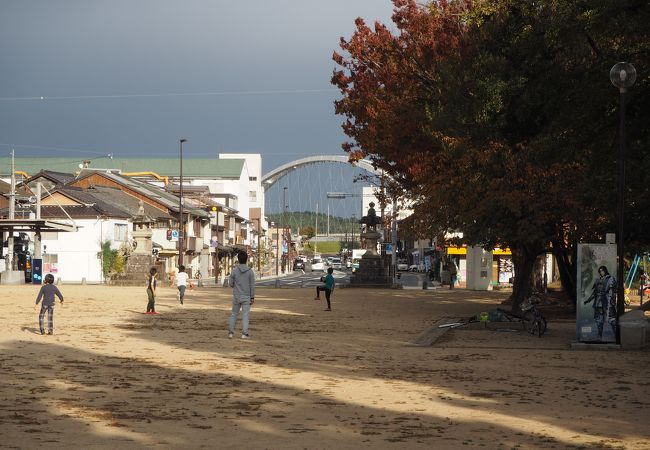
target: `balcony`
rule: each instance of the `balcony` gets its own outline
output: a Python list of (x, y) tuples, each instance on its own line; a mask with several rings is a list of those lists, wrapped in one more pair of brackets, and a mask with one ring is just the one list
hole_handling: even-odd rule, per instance
[[(184, 246), (186, 252), (191, 251), (191, 252), (200, 253), (203, 248), (203, 238), (199, 237), (191, 236), (186, 238)], [(179, 242), (176, 242), (176, 249), (179, 250)]]

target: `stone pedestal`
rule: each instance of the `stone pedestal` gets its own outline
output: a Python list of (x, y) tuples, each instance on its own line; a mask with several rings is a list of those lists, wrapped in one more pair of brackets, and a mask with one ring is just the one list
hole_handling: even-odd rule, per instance
[[(133, 253), (128, 258), (126, 262), (125, 272), (123, 274), (119, 274), (112, 276), (109, 282), (110, 285), (121, 286), (146, 286), (150, 269), (154, 266), (155, 260), (153, 256)], [(160, 283), (161, 276), (159, 275), (158, 279)]]
[(377, 251), (377, 244), (382, 234), (376, 230), (376, 226), (380, 223), (380, 219), (376, 215), (374, 209), (374, 203), (370, 203), (368, 214), (359, 221), (366, 226), (365, 230), (361, 234), (361, 239), (364, 244), (366, 251), (362, 256), (359, 263), (359, 268), (353, 277), (351, 276), (350, 287), (378, 287), (383, 288), (392, 287), (393, 281), (382, 261), (381, 257)]

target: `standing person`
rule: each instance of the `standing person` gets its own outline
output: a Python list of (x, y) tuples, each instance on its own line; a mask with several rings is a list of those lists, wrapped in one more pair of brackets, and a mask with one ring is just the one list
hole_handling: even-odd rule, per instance
[(233, 289), (232, 311), (229, 322), (229, 331), (228, 338), (233, 338), (237, 319), (240, 309), (243, 309), (242, 326), (242, 332), (241, 339), (249, 339), (249, 315), (250, 309), (254, 302), (255, 292), (255, 275), (253, 270), (245, 264), (248, 258), (246, 253), (240, 252), (238, 256), (239, 265), (232, 270), (229, 279), (229, 284)]
[(457, 274), (457, 267), (452, 258), (449, 258), (448, 262), (448, 266), (450, 274), (450, 289), (453, 289), (454, 287), (455, 282)]
[(181, 265), (179, 268), (179, 272), (176, 276), (176, 284), (178, 292), (177, 293), (177, 299), (182, 306), (184, 303), (184, 299), (185, 291), (187, 287), (188, 275), (185, 271), (185, 265)]
[(63, 296), (57, 287), (53, 285), (54, 277), (52, 274), (47, 274), (44, 278), (45, 283), (41, 288), (39, 292), (34, 307), (34, 311), (42, 298), (43, 301), (39, 315), (39, 326), (41, 334), (45, 334), (44, 325), (44, 317), (46, 310), (48, 314), (48, 334), (53, 335), (53, 316), (55, 301), (55, 294), (60, 300), (61, 305), (64, 300)]
[(334, 287), (333, 269), (331, 266), (327, 271), (328, 274), (322, 279), (325, 285), (317, 286), (316, 291), (316, 295), (315, 300), (320, 300), (319, 294), (321, 290), (325, 292), (325, 295), (328, 307), (325, 311), (331, 311), (331, 306), (330, 299), (331, 293)]
[(157, 281), (156, 280), (157, 270), (154, 266), (150, 270), (150, 275), (148, 279), (147, 289), (148, 301), (147, 309), (146, 314), (159, 314), (155, 310), (155, 301)]

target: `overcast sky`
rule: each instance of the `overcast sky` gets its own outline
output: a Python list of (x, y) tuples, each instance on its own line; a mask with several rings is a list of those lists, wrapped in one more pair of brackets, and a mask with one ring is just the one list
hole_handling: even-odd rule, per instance
[(339, 126), (343, 119), (333, 114), (333, 101), (339, 94), (329, 82), (334, 65), (331, 56), (341, 36), (350, 37), (356, 17), (389, 23), (393, 4), (388, 0), (41, 0), (0, 0), (0, 152), (6, 156), (13, 146), (18, 156), (49, 155), (85, 159), (112, 153), (116, 156), (178, 156), (178, 138), (186, 136), (185, 156), (215, 156), (220, 152), (260, 152), (263, 156), (264, 172), (297, 158), (318, 154), (342, 154), (341, 143), (346, 139)]

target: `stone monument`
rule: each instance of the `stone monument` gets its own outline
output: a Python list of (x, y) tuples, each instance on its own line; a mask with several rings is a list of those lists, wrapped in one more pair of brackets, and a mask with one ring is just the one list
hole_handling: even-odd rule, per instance
[(377, 251), (377, 246), (378, 242), (381, 237), (381, 233), (377, 229), (377, 225), (381, 225), (381, 218), (377, 216), (374, 208), (375, 204), (372, 201), (369, 205), (368, 214), (360, 219), (359, 223), (365, 226), (360, 236), (363, 246), (366, 251), (361, 257), (359, 264), (359, 268), (354, 276), (351, 277), (351, 287), (391, 287), (393, 283), (392, 277), (389, 276), (386, 269), (383, 264), (381, 256)]
[[(146, 285), (150, 269), (155, 263), (155, 259), (152, 254), (152, 250), (153, 246), (152, 239), (153, 232), (150, 226), (156, 221), (144, 213), (144, 202), (140, 200), (138, 211), (132, 218), (134, 230), (132, 234), (134, 239), (133, 250), (126, 260), (125, 269), (124, 273), (113, 275), (110, 280), (110, 285), (129, 286), (142, 286)], [(159, 274), (158, 280), (160, 280), (163, 274)]]

